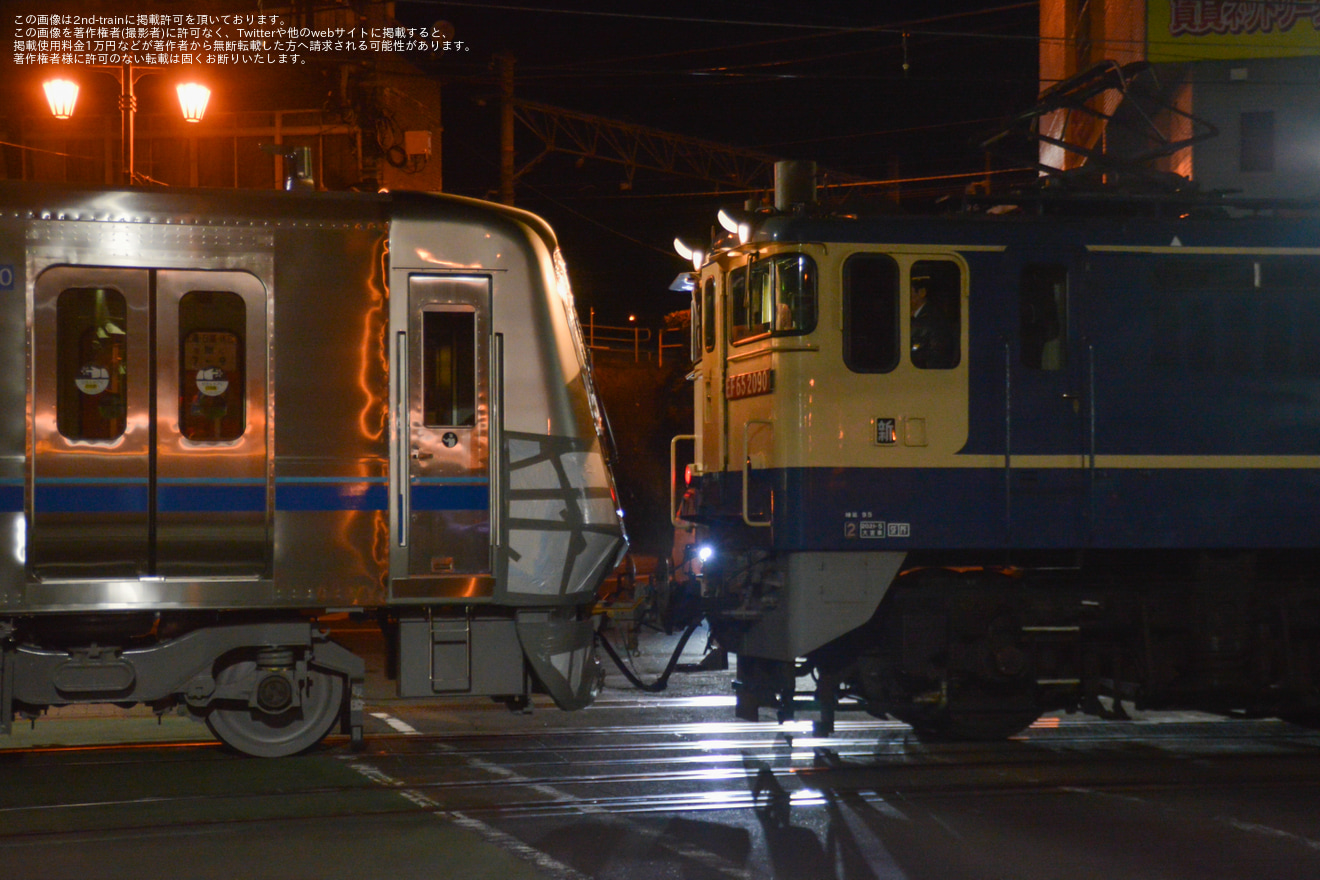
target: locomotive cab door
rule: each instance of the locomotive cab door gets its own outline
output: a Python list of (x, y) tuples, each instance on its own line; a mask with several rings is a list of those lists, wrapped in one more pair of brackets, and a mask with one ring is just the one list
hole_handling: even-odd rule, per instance
[(396, 402), (398, 449), (396, 466), (404, 477), (396, 482), (396, 560), (393, 569), (406, 571), (406, 578), (393, 580), (392, 595), (398, 600), (488, 595), (492, 587), (490, 412), (491, 325), (490, 320), (491, 281), (485, 276), (409, 275), (407, 331), (397, 335), (396, 366)]
[(1087, 544), (1087, 420), (1089, 409), (1086, 356), (1075, 343), (1078, 337), (1072, 287), (1077, 279), (1067, 263), (1041, 260), (1023, 262), (1018, 279), (1018, 345), (1010, 354), (1010, 434), (1009, 537), (1014, 546), (1049, 550), (1078, 548)]
[(58, 266), (43, 271), (35, 282), (32, 339), (32, 461), (28, 555), (30, 573), (36, 580), (115, 580), (129, 578), (255, 578), (269, 576), (270, 497), (266, 405), (266, 289), (256, 277), (244, 272), (167, 270)]

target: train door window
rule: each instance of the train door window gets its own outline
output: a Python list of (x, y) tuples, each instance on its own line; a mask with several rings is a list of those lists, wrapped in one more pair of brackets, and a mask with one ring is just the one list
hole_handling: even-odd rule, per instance
[(472, 310), (425, 311), (423, 318), (423, 354), (422, 373), (423, 395), (423, 423), (427, 426), (474, 426), (476, 410), (476, 315)]
[(1020, 361), (1023, 366), (1034, 370), (1055, 371), (1066, 368), (1067, 308), (1067, 266), (1052, 264), (1028, 264), (1023, 267), (1019, 295), (1020, 323)]
[(898, 364), (900, 347), (899, 332), (899, 267), (889, 256), (874, 254), (859, 254), (849, 258), (843, 266), (843, 356), (845, 364), (852, 371), (862, 373), (891, 372)]
[(715, 288), (715, 280), (713, 276), (706, 279), (702, 295), (702, 303), (701, 307), (704, 351), (708, 352), (713, 351), (716, 339)]
[(953, 369), (961, 362), (961, 272), (957, 263), (940, 260), (922, 260), (913, 263), (910, 274), (910, 355), (913, 365), (922, 369)]
[(180, 432), (186, 440), (199, 443), (231, 442), (241, 438), (246, 428), (245, 342), (246, 306), (241, 296), (231, 291), (189, 291), (179, 301), (180, 378)]
[(57, 300), (56, 358), (58, 375), (57, 426), (60, 433), (71, 440), (90, 441), (113, 441), (122, 436), (126, 428), (127, 396), (127, 302), (121, 291), (108, 288), (74, 288), (62, 291)]

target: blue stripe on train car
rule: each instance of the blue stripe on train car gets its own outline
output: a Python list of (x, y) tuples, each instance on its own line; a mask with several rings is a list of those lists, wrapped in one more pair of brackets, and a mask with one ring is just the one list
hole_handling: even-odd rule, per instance
[(412, 510), (451, 511), (484, 511), (489, 509), (489, 483), (485, 481), (452, 481), (423, 479), (412, 481), (410, 503)]
[(266, 509), (266, 484), (264, 480), (217, 480), (172, 479), (159, 481), (157, 488), (157, 507), (161, 513), (193, 512), (260, 512)]
[(40, 479), (34, 482), (34, 506), (37, 511), (48, 513), (146, 513), (149, 508), (149, 486), (146, 480), (96, 479)]
[(361, 511), (382, 511), (388, 508), (388, 482), (386, 478), (331, 477), (327, 478), (312, 477), (308, 478), (281, 478), (277, 480), (276, 497), (276, 506), (278, 510), (303, 512), (352, 510)]
[(0, 484), (0, 513), (23, 512), (24, 492), (24, 486), (22, 481), (8, 481)]

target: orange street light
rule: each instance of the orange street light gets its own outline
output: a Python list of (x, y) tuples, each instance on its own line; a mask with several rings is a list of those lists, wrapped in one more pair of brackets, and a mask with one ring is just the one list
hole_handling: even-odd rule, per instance
[[(121, 113), (121, 168), (125, 184), (135, 183), (134, 156), (134, 124), (136, 108), (135, 84), (142, 76), (163, 71), (162, 67), (138, 67), (125, 63), (117, 67), (96, 66), (92, 69), (115, 76), (121, 87), (119, 102)], [(69, 79), (54, 79), (43, 83), (52, 114), (58, 119), (68, 119), (72, 116), (78, 93), (78, 85)], [(178, 85), (177, 90), (184, 119), (192, 123), (200, 122), (204, 115), (211, 91), (203, 85), (191, 82)]]
[(76, 82), (66, 79), (54, 79), (44, 83), (44, 87), (52, 114), (58, 119), (67, 119), (71, 117), (76, 101), (79, 88)]
[(190, 123), (199, 123), (204, 115), (210, 95), (210, 91), (206, 86), (193, 82), (179, 84), (176, 89), (184, 119)]

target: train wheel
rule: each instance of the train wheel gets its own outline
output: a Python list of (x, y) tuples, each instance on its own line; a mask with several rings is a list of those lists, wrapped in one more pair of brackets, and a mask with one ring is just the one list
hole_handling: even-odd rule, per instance
[[(343, 702), (344, 680), (338, 675), (309, 667), (300, 705), (278, 708), (291, 697), (277, 682), (268, 687), (264, 682), (258, 685), (258, 703), (267, 700), (266, 709), (244, 705), (215, 705), (206, 717), (207, 725), (216, 737), (235, 750), (257, 757), (284, 757), (310, 749), (322, 740), (339, 717)], [(220, 687), (258, 674), (255, 661), (242, 661), (226, 667), (216, 679)]]

